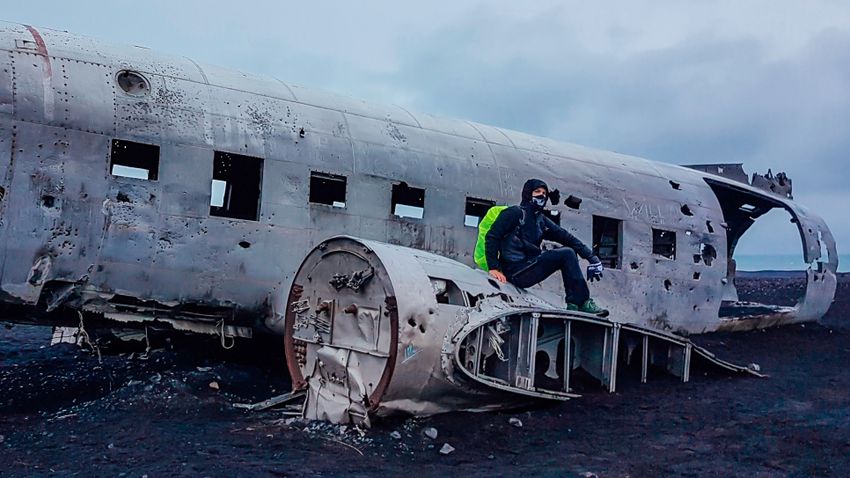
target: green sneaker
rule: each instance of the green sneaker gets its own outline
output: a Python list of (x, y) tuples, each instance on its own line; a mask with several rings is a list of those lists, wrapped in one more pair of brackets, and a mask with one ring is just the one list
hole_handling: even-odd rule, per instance
[(579, 310), (579, 306), (575, 304), (567, 302), (566, 305), (567, 310), (573, 311), (577, 311)]
[[(596, 315), (600, 317), (607, 317), (609, 314), (609, 310), (601, 308), (595, 303), (593, 299), (589, 299), (576, 309), (582, 312)], [(570, 305), (568, 304), (568, 310)]]

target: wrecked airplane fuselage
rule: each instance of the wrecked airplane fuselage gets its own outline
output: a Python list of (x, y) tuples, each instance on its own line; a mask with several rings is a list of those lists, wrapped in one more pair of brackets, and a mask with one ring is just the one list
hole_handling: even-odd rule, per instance
[[(568, 198), (547, 212), (594, 249), (606, 265), (605, 281), (593, 285), (593, 295), (611, 311), (615, 322), (595, 325), (611, 331), (623, 326), (686, 334), (815, 320), (826, 312), (835, 292), (838, 258), (832, 234), (818, 215), (791, 201), (790, 181), (783, 175), (758, 176), (750, 185), (743, 171), (731, 177), (720, 164), (691, 169), (588, 148), (467, 121), (437, 118), (392, 106), (373, 105), (263, 77), (197, 63), (185, 57), (158, 55), (145, 48), (115, 46), (64, 32), (0, 23), (0, 199), (0, 301), (4, 321), (77, 326), (81, 312), (88, 327), (153, 327), (246, 338), (258, 332), (286, 335), (291, 356), (331, 354), (322, 310), (285, 326), (294, 305), (286, 300), (300, 265), (314, 247), (339, 234), (364, 238), (375, 251), (381, 243), (434, 253), (445, 272), (433, 275), (464, 304), (438, 303), (412, 325), (396, 311), (376, 299), (346, 313), (364, 322), (343, 336), (364, 361), (384, 361), (383, 373), (358, 379), (356, 393), (380, 396), (380, 407), (392, 408), (434, 407), (430, 397), (417, 398), (410, 391), (438, 383), (450, 398), (451, 380), (465, 380), (484, 395), (495, 393), (499, 379), (522, 389), (523, 383), (489, 368), (493, 357), (447, 331), (462, 324), (445, 308), (466, 307), (472, 324), (475, 307), (493, 307), (480, 319), (483, 327), (498, 306), (484, 274), (459, 265), (471, 265), (477, 223), (491, 205), (515, 203), (524, 178), (539, 177)], [(799, 229), (808, 270), (806, 294), (796, 306), (782, 309), (739, 305), (735, 285), (734, 247), (756, 219), (777, 207), (788, 211)], [(528, 292), (514, 291), (507, 295), (526, 304), (548, 335), (550, 319), (564, 325), (583, 319), (552, 308), (563, 295), (560, 282), (553, 277)], [(366, 274), (335, 278), (337, 295), (376, 284), (422, 292), (421, 301), (434, 302), (422, 277), (403, 278), (404, 271), (385, 266), (391, 280)], [(426, 361), (437, 376), (394, 374), (390, 383), (382, 382), (387, 369), (404, 368), (405, 361)], [(442, 350), (449, 335), (478, 363), (472, 370), (457, 349)], [(527, 314), (515, 325), (510, 305), (501, 327), (526, 327)], [(294, 367), (302, 382), (326, 372)], [(546, 378), (558, 377), (550, 352)], [(466, 295), (485, 295), (477, 305)], [(360, 330), (371, 319), (376, 330)], [(462, 373), (447, 372), (456, 363)]]

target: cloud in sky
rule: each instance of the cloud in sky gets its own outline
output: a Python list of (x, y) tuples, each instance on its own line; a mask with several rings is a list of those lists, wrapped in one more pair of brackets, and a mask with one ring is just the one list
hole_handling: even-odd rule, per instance
[[(152, 0), (138, 5), (99, 1), (19, 3), (4, 6), (3, 19), (72, 31), (117, 43), (136, 44), (246, 71), (268, 74), (303, 85), (323, 88), (378, 102), (399, 104), (409, 109), (463, 118), (671, 163), (744, 162), (749, 173), (784, 170), (794, 179), (796, 199), (823, 214), (842, 246), (850, 247), (850, 216), (837, 205), (850, 203), (850, 169), (845, 165), (850, 156), (850, 8), (846, 1), (614, 1), (601, 6), (585, 2), (536, 1), (526, 2), (457, 0), (406, 5), (391, 1), (357, 2), (231, 2), (210, 7), (210, 2)], [(799, 237), (784, 219), (766, 219), (769, 227), (754, 228), (741, 245), (741, 252), (798, 253)], [(770, 227), (790, 232), (777, 241)]]

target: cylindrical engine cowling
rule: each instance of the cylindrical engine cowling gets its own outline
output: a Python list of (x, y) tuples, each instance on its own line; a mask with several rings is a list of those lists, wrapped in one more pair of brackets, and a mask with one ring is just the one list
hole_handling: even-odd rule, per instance
[(349, 237), (336, 237), (321, 243), (306, 257), (293, 282), (286, 311), (285, 336), (286, 357), (295, 388), (309, 387), (306, 417), (342, 423), (367, 421), (369, 413), (405, 412), (424, 415), (459, 409), (489, 409), (517, 402), (517, 396), (468, 380), (453, 370), (454, 345), (448, 333), (459, 330), (469, 321), (470, 303), (492, 296), (510, 297), (515, 306), (545, 306), (541, 300), (508, 284), (498, 284), (486, 274), (444, 257), (413, 249)]

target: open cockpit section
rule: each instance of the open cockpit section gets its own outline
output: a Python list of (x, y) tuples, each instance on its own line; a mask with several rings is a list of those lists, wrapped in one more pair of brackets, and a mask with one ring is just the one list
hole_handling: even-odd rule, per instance
[[(770, 192), (763, 192), (753, 187), (707, 178), (707, 182), (717, 197), (724, 216), (724, 222), (721, 226), (725, 229), (727, 238), (727, 272), (724, 280), (723, 300), (720, 310), (721, 330), (741, 330), (814, 320), (826, 313), (834, 294), (838, 261), (835, 242), (830, 231), (822, 219), (789, 200), (790, 192), (784, 196)], [(756, 222), (768, 214), (776, 215), (785, 210), (790, 216), (790, 222), (795, 225), (802, 243), (802, 255), (806, 270), (799, 274), (800, 280), (805, 282), (804, 292), (794, 304), (762, 304), (738, 290), (738, 262), (735, 255), (740, 241)]]

